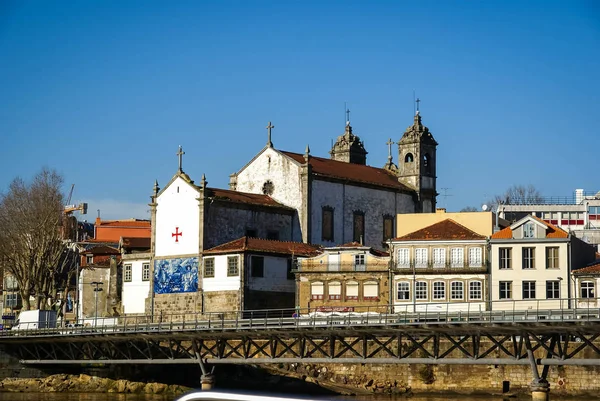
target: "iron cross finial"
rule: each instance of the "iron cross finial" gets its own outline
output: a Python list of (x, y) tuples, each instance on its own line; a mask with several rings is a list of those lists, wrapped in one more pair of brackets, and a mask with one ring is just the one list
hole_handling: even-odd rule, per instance
[(268, 125), (266, 128), (268, 132), (268, 140), (267, 145), (270, 147), (274, 146), (273, 145), (271, 139), (271, 134), (272, 134), (271, 130), (276, 127), (275, 126), (274, 127), (270, 121), (269, 121)]
[(182, 156), (186, 153), (182, 150), (182, 146), (180, 145), (179, 144), (179, 149), (177, 153), (177, 154), (179, 161), (179, 170), (181, 173), (182, 169)]
[(346, 109), (346, 122), (348, 126), (350, 123), (350, 110), (348, 109)]
[(388, 159), (392, 160), (391, 145), (395, 144), (395, 142), (390, 139), (392, 138), (389, 138), (387, 142), (386, 141), (386, 145), (388, 145)]
[(419, 111), (419, 104), (421, 101), (418, 97), (415, 102), (416, 102), (416, 109), (418, 113)]

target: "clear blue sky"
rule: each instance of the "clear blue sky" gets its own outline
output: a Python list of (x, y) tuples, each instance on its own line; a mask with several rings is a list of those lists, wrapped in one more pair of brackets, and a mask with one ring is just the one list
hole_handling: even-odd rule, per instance
[(453, 196), (439, 198), (439, 204), (451, 210), (481, 205), (484, 200), (514, 184), (534, 184), (545, 195), (570, 195), (576, 187), (600, 192), (598, 159), (600, 144), (600, 3), (593, 1), (265, 1), (90, 2), (0, 1), (0, 190), (4, 191), (16, 175), (29, 179), (44, 166), (55, 168), (65, 176), (65, 193), (75, 183), (73, 201), (88, 201), (92, 220), (99, 208), (103, 218), (149, 218), (147, 205), (155, 178), (163, 186), (177, 170), (177, 146), (185, 147), (184, 169), (196, 182), (205, 173), (210, 186), (227, 188), (229, 174), (238, 170), (265, 145), (267, 121), (274, 123), (273, 141), (276, 148), (303, 153), (307, 142), (313, 155), (327, 157), (332, 140), (344, 130), (344, 101), (348, 102), (354, 132), (365, 141), (369, 165), (382, 166), (387, 160), (387, 137), (397, 141), (412, 122), (414, 89), (421, 100), (423, 120), (438, 141), (438, 190)]

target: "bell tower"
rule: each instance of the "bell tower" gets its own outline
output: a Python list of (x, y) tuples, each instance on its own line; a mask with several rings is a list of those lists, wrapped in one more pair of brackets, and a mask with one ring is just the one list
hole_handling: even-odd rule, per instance
[(398, 172), (399, 180), (415, 188), (418, 195), (418, 208), (417, 212), (424, 212), (426, 213), (435, 212), (437, 191), (436, 190), (436, 152), (438, 143), (436, 142), (428, 128), (422, 124), (421, 117), (419, 110), (417, 108), (414, 118), (413, 124), (407, 128), (402, 137), (398, 142)]

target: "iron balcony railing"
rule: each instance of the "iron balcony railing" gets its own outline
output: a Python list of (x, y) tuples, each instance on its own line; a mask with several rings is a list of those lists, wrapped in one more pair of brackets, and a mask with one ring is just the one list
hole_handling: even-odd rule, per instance
[(282, 309), (215, 312), (200, 314), (182, 314), (178, 313), (149, 316), (119, 317), (117, 321), (113, 318), (97, 318), (96, 325), (76, 325), (72, 327), (47, 328), (43, 329), (1, 330), (0, 336), (57, 336), (109, 335), (123, 333), (143, 333), (205, 331), (229, 331), (267, 329), (301, 329), (311, 327), (381, 326), (398, 328), (407, 325), (481, 323), (507, 323), (600, 321), (600, 307), (597, 299), (566, 299), (510, 301), (490, 301), (455, 303), (399, 303), (389, 306), (346, 306), (342, 309), (337, 308), (325, 309)]

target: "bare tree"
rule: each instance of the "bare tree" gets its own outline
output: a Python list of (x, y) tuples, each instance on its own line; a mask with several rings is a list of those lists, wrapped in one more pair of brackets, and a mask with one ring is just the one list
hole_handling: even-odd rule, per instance
[(494, 207), (500, 204), (538, 204), (543, 202), (543, 197), (540, 192), (531, 183), (527, 186), (521, 185), (514, 185), (508, 188), (504, 193), (494, 196), (490, 202), (490, 206)]
[(472, 206), (468, 206), (461, 209), (460, 212), (477, 212), (480, 210), (477, 208)]
[[(76, 256), (63, 240), (61, 227), (64, 217), (63, 195), (60, 190), (64, 180), (56, 171), (43, 168), (29, 184), (19, 178), (14, 179), (10, 185), (7, 193), (0, 195), (0, 259), (5, 260), (5, 269), (16, 279), (23, 302), (23, 309), (30, 309), (34, 306), (38, 309), (48, 309), (48, 300), (55, 300), (59, 290), (66, 289), (73, 273), (68, 274), (77, 265)], [(36, 305), (31, 305), (30, 296), (34, 296)]]

